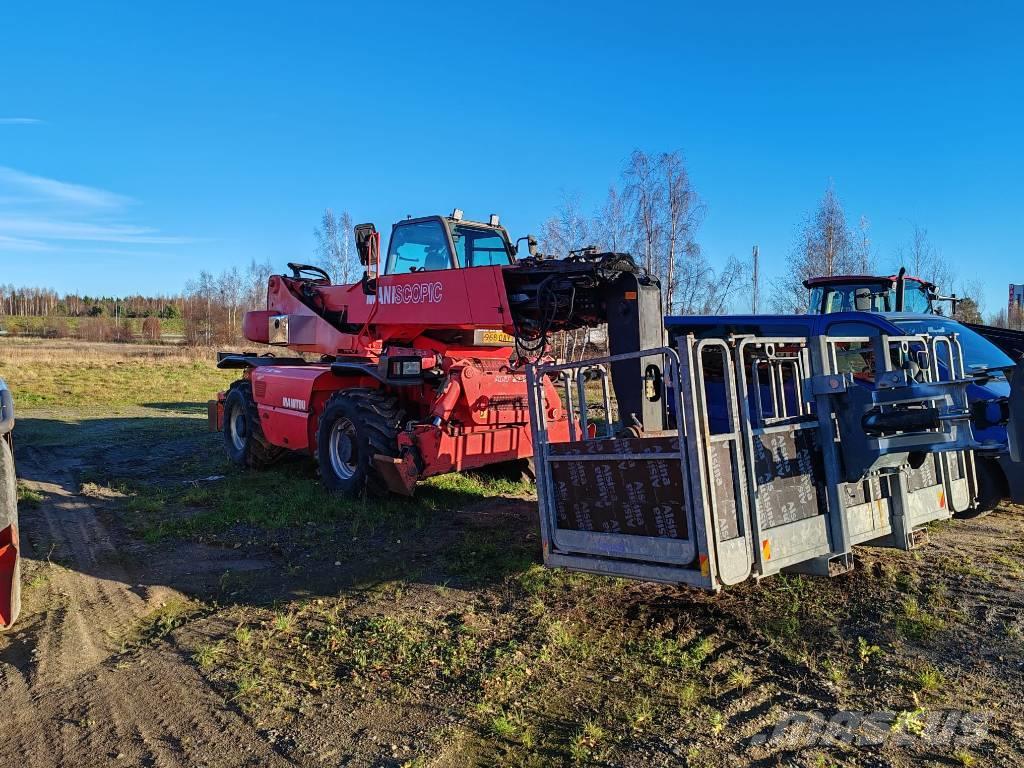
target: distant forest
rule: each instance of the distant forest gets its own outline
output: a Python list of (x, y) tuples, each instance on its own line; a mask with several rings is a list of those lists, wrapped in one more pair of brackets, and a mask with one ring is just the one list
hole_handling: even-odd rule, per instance
[(34, 287), (21, 287), (0, 284), (0, 316), (22, 316), (43, 317), (50, 316), (73, 317), (121, 316), (131, 318), (157, 317), (167, 319), (182, 317), (185, 301), (184, 296), (150, 296), (107, 297), (72, 294), (61, 295), (50, 289)]

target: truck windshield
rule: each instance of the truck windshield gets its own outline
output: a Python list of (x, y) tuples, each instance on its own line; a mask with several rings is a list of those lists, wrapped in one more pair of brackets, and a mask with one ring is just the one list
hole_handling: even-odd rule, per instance
[(463, 225), (457, 225), (452, 228), (452, 236), (456, 250), (457, 260), (461, 266), (466, 267), (501, 265), (510, 264), (511, 260), (505, 239), (500, 232), (494, 230)]
[(963, 352), (964, 362), (967, 369), (975, 371), (994, 368), (1012, 367), (1013, 363), (1008, 356), (985, 338), (954, 320), (935, 316), (934, 318), (906, 320), (894, 319), (897, 325), (913, 334), (948, 335), (954, 333), (958, 333)]
[[(859, 291), (867, 305), (860, 311), (883, 312), (892, 312), (896, 310), (896, 292), (894, 287), (888, 287), (874, 283), (863, 283), (838, 286), (819, 286), (812, 289), (810, 296), (810, 314), (858, 311), (857, 296)], [(904, 303), (903, 311), (914, 314), (931, 312), (926, 286), (916, 281), (907, 280), (905, 284)]]

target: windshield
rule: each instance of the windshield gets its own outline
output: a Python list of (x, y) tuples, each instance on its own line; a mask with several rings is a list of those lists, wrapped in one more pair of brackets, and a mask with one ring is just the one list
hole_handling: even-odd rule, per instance
[(909, 320), (895, 319), (896, 324), (913, 334), (946, 335), (958, 333), (963, 352), (964, 362), (967, 369), (974, 370), (1007, 367), (1012, 367), (1013, 363), (1007, 355), (989, 341), (970, 329), (951, 319), (936, 316), (935, 318)]
[(455, 245), (457, 258), (460, 265), (466, 267), (501, 265), (511, 264), (511, 261), (505, 239), (499, 231), (463, 225), (452, 226), (452, 237)]
[(447, 269), (452, 266), (448, 242), (441, 222), (436, 219), (406, 224), (396, 225), (392, 235), (384, 274), (390, 274)]

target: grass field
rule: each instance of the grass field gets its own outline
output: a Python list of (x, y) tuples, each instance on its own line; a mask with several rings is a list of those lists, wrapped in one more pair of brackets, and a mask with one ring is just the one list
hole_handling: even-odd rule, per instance
[[(58, 325), (64, 327), (72, 334), (77, 333), (82, 318), (76, 317), (62, 317), (19, 315), (5, 315), (0, 317), (0, 329), (7, 331), (12, 336), (44, 336), (51, 335), (53, 329)], [(184, 332), (184, 321), (181, 317), (171, 319), (160, 319), (161, 330), (163, 335), (170, 338), (180, 338)], [(127, 322), (131, 328), (134, 335), (138, 337), (142, 337), (142, 324), (146, 318), (124, 318), (122, 322)]]
[[(211, 356), (172, 348), (0, 341), (0, 374), (10, 382), (20, 410), (18, 442), (75, 467), (82, 494), (124, 539), (120, 548), (135, 585), (154, 579), (151, 563), (163, 563), (159, 578), (179, 591), (120, 639), (124, 665), (167, 648), (190, 663), (221, 698), (223, 708), (240, 713), (288, 759), (306, 765), (456, 766), (475, 765), (725, 766), (1016, 765), (1024, 739), (1019, 691), (1024, 680), (1024, 613), (1020, 607), (1024, 522), (1019, 510), (1002, 510), (984, 521), (936, 526), (931, 546), (913, 553), (864, 548), (854, 574), (832, 581), (784, 575), (712, 596), (677, 588), (543, 569), (531, 486), (466, 474), (437, 478), (420, 488), (415, 499), (353, 502), (326, 495), (317, 483), (315, 463), (302, 457), (256, 475), (227, 466), (216, 434), (206, 432), (203, 402), (233, 377), (212, 366)], [(757, 740), (791, 710), (889, 713), (888, 737), (875, 746), (824, 740), (790, 748)], [(988, 740), (931, 742), (921, 737), (933, 716), (967, 706), (992, 714)], [(28, 524), (34, 549), (66, 568), (68, 555)], [(49, 609), (41, 586), (26, 588), (27, 621)], [(246, 566), (198, 567), (198, 550)], [(25, 515), (42, 499), (25, 489)]]
[(60, 340), (7, 338), (0, 341), (0, 374), (14, 392), (16, 407), (108, 407), (154, 403), (203, 403), (238, 376), (234, 372), (216, 370), (214, 350), (160, 345), (133, 345)]

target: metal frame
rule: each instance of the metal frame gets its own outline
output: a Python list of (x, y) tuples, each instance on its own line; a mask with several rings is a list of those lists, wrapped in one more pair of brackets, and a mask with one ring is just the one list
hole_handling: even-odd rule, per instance
[[(604, 453), (588, 455), (563, 456), (551, 455), (546, 424), (547, 404), (544, 399), (544, 379), (552, 376), (562, 383), (570, 424), (570, 442), (588, 442), (612, 436), (608, 367), (612, 363), (661, 355), (665, 361), (663, 399), (666, 411), (674, 409), (677, 419), (684, 413), (682, 396), (687, 386), (680, 377), (681, 366), (678, 353), (669, 346), (574, 363), (533, 365), (527, 368), (530, 414), (533, 433), (543, 552), (546, 564), (614, 575), (685, 584), (713, 590), (720, 588), (712, 567), (714, 554), (706, 543), (710, 526), (709, 512), (703, 500), (703, 492), (691, 482), (691, 450), (682, 430), (679, 434), (679, 450), (675, 452), (656, 452), (633, 454)], [(559, 528), (551, 464), (559, 462), (601, 460), (658, 460), (679, 461), (683, 485), (682, 491), (687, 527), (686, 538), (661, 538)], [(596, 373), (602, 384), (602, 400), (608, 420), (605, 434), (590, 436), (587, 429), (585, 382)], [(669, 391), (674, 400), (669, 405)]]
[[(913, 548), (927, 542), (926, 522), (947, 518), (974, 499), (976, 488), (962, 351), (957, 337), (897, 336), (859, 337), (734, 335), (696, 339), (693, 335), (679, 336), (677, 350), (667, 346), (573, 363), (546, 363), (527, 366), (531, 426), (533, 431), (543, 552), (546, 565), (611, 575), (685, 584), (711, 590), (784, 571), (835, 576), (853, 568), (852, 547), (861, 544)], [(679, 461), (687, 536), (672, 538), (560, 528), (551, 466), (566, 461), (640, 461), (653, 459)], [(571, 455), (552, 453), (546, 426), (547, 409), (562, 405), (545, 403), (545, 380), (552, 376), (560, 385), (570, 420), (569, 442), (584, 443), (616, 437), (609, 364), (659, 356), (665, 361), (662, 403), (667, 417), (674, 413), (679, 451), (618, 453), (595, 443), (593, 451)], [(800, 474), (821, 471), (813, 481), (821, 512), (768, 525), (766, 483), (793, 475), (776, 473), (763, 481), (758, 477), (756, 441), (777, 435), (793, 436), (815, 430), (821, 469), (801, 468)], [(864, 438), (868, 470), (851, 482), (839, 439), (853, 412), (841, 409), (864, 406), (885, 413), (906, 403), (934, 403), (938, 414), (937, 427)], [(867, 388), (839, 369), (837, 345), (847, 342), (862, 343), (874, 352), (874, 385)], [(590, 435), (587, 384), (597, 380), (607, 423)], [(923, 452), (934, 467), (936, 482), (918, 488), (907, 456)], [(928, 350), (928, 365), (919, 370), (897, 367), (917, 349)], [(708, 379), (710, 356), (721, 360), (722, 381)], [(722, 407), (723, 425), (712, 425), (711, 404)], [(806, 451), (778, 457), (782, 463), (806, 455)], [(720, 455), (728, 452), (728, 472)], [(732, 500), (724, 497), (731, 485)]]

